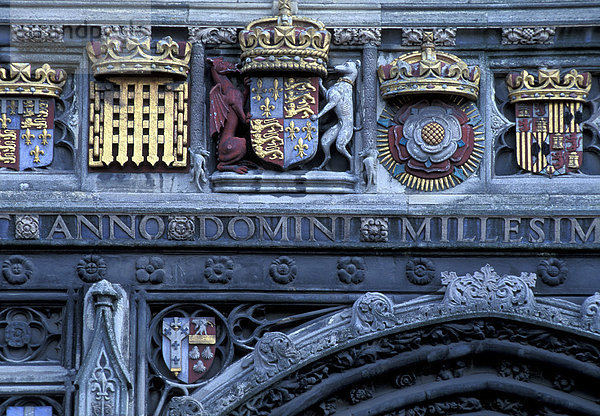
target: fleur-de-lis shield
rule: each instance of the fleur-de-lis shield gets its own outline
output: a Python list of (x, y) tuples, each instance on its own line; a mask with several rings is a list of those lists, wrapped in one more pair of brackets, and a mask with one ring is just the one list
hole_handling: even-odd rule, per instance
[(46, 166), (52, 162), (53, 156), (54, 118), (55, 103), (54, 99), (42, 98), (17, 98), (7, 97), (0, 99), (0, 167), (16, 170), (24, 170), (30, 168)]
[(310, 116), (318, 113), (318, 77), (250, 77), (251, 142), (254, 153), (264, 161), (284, 169), (289, 169), (303, 164), (311, 160), (316, 154), (318, 147), (318, 121), (310, 121)]
[(178, 379), (185, 383), (194, 383), (207, 374), (214, 361), (216, 348), (216, 332), (215, 319), (211, 317), (193, 317), (189, 318), (179, 317), (163, 318), (162, 332), (163, 336), (162, 351), (163, 358), (169, 369)]

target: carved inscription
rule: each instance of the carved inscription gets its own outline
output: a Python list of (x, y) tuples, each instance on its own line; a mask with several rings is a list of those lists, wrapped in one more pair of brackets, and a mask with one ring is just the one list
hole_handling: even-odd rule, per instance
[[(585, 216), (577, 217), (522, 217), (476, 216), (408, 216), (380, 217), (381, 222), (386, 219), (388, 238), (380, 240), (364, 239), (364, 218), (342, 215), (334, 216), (290, 215), (286, 216), (258, 215), (191, 215), (184, 214), (193, 225), (193, 231), (186, 239), (202, 244), (211, 244), (215, 242), (240, 242), (250, 244), (264, 242), (295, 244), (373, 244), (432, 245), (439, 246), (461, 244), (473, 244), (493, 246), (528, 245), (600, 245), (600, 217)], [(118, 242), (135, 240), (172, 242), (168, 235), (169, 215), (147, 214), (39, 214), (39, 239), (44, 240), (94, 241), (103, 240)], [(14, 238), (18, 220), (23, 214), (0, 215), (0, 241)]]

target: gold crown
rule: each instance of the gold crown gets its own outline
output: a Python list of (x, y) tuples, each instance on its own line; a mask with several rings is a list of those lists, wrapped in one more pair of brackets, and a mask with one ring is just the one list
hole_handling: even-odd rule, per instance
[(94, 77), (100, 77), (114, 75), (135, 75), (158, 74), (173, 76), (179, 78), (186, 78), (189, 71), (189, 62), (191, 54), (191, 44), (187, 42), (175, 42), (168, 36), (155, 43), (155, 51), (152, 50), (150, 37), (132, 37), (124, 39), (110, 37), (101, 42), (88, 42), (87, 47), (88, 56), (92, 62), (92, 69)]
[(66, 74), (64, 70), (60, 69), (52, 69), (49, 64), (44, 64), (35, 70), (32, 77), (31, 63), (10, 63), (8, 69), (0, 67), (0, 95), (29, 95), (55, 97), (59, 96), (66, 81)]
[(561, 78), (559, 69), (539, 69), (537, 83), (533, 75), (524, 70), (519, 73), (511, 73), (507, 75), (506, 84), (507, 82), (509, 93), (509, 99), (511, 103), (535, 100), (555, 100), (585, 102), (591, 88), (592, 80), (591, 74), (588, 72), (579, 73), (574, 69), (567, 73)]
[(476, 100), (479, 92), (480, 70), (478, 66), (469, 67), (466, 63), (454, 55), (441, 52), (436, 52), (433, 41), (433, 32), (424, 32), (423, 41), (420, 52), (413, 52), (405, 54), (396, 59), (389, 64), (380, 66), (377, 72), (381, 83), (380, 90), (383, 98), (389, 98), (402, 95), (434, 93), (451, 94), (465, 97), (472, 100)]
[(327, 76), (327, 64), (331, 35), (322, 23), (312, 19), (293, 16), (291, 12), (291, 5), (289, 0), (279, 0), (279, 16), (263, 18), (251, 22), (239, 35), (241, 49), (242, 73), (257, 71), (299, 71), (315, 73), (321, 76)]

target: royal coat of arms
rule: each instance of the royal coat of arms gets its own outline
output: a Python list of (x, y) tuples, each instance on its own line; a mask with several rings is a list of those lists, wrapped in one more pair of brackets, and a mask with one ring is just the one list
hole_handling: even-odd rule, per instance
[(525, 71), (508, 75), (507, 80), (510, 101), (515, 104), (516, 132), (516, 152), (517, 164), (526, 171), (550, 175), (560, 175), (578, 171), (582, 164), (583, 150), (583, 140), (580, 124), (582, 120), (582, 103), (586, 101), (587, 94), (591, 87), (591, 77), (589, 73), (578, 73), (574, 69), (566, 74), (561, 81), (560, 72), (556, 69), (539, 69), (537, 84), (532, 75)]
[(264, 161), (278, 166), (284, 170), (310, 161), (316, 154), (318, 147), (318, 121), (311, 121), (310, 116), (318, 113), (318, 77), (250, 77), (251, 142), (254, 153)]
[(0, 68), (0, 167), (16, 170), (22, 170), (50, 165), (53, 159), (55, 98), (59, 95), (65, 82), (66, 76), (63, 70), (55, 70), (46, 64), (32, 72), (31, 65), (24, 63), (11, 63), (8, 71), (4, 68)]
[(216, 346), (216, 332), (215, 319), (211, 317), (193, 317), (189, 318), (176, 317), (163, 319), (163, 341), (162, 350), (163, 358), (169, 369), (178, 379), (185, 383), (194, 383), (205, 375), (214, 362)]

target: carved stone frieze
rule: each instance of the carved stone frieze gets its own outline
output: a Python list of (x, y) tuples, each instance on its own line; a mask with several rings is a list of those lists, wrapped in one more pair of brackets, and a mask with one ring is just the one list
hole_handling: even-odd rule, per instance
[(238, 40), (237, 32), (239, 28), (233, 27), (203, 27), (189, 26), (188, 28), (189, 36), (189, 42), (196, 44), (210, 45), (229, 44), (237, 44)]
[(542, 44), (547, 45), (554, 44), (555, 28), (553, 27), (511, 27), (507, 28), (502, 28), (502, 45), (513, 45), (517, 44), (526, 45)]
[(367, 27), (356, 27), (354, 28), (334, 28), (333, 44), (338, 45), (351, 46), (360, 45), (374, 45), (379, 46), (381, 43), (381, 28)]
[(455, 46), (455, 41), (457, 29), (455, 28), (449, 27), (447, 28), (435, 28), (431, 29), (425, 28), (402, 28), (402, 46), (419, 46), (423, 44), (424, 40), (423, 36), (426, 31), (433, 31), (433, 41), (435, 45), (442, 46)]
[(64, 41), (64, 32), (63, 25), (50, 25), (28, 24), (11, 24), (11, 42), (24, 43), (59, 43)]

